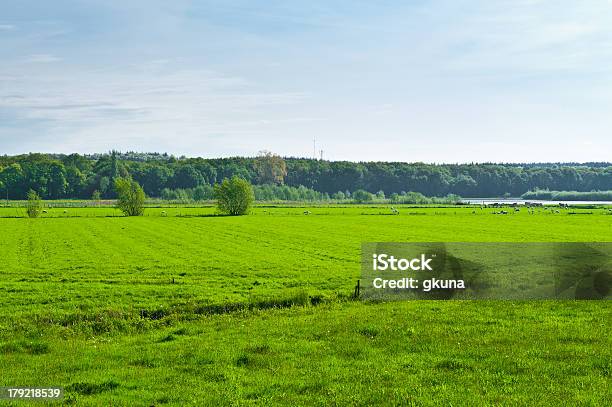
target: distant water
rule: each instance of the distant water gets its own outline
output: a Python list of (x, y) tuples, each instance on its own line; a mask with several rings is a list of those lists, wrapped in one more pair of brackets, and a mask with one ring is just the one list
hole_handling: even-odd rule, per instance
[(462, 202), (472, 204), (492, 204), (496, 203), (509, 205), (514, 204), (523, 205), (527, 202), (536, 203), (544, 205), (557, 205), (561, 203), (569, 205), (612, 205), (612, 201), (567, 201), (553, 200), (549, 201), (545, 200), (535, 200), (515, 199), (493, 198), (467, 198), (462, 200)]

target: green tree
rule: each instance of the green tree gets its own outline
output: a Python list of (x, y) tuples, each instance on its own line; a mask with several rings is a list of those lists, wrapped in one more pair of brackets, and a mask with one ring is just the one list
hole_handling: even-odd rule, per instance
[(372, 201), (374, 196), (370, 193), (364, 190), (360, 189), (351, 194), (356, 203), (363, 203)]
[(47, 166), (46, 170), (48, 178), (47, 184), (48, 194), (49, 199), (58, 199), (64, 196), (67, 191), (69, 183), (66, 179), (66, 171), (64, 165), (60, 162), (52, 162)]
[(271, 184), (276, 184), (283, 185), (285, 176), (287, 176), (287, 167), (284, 159), (283, 158), (268, 151), (259, 151), (259, 156), (255, 159), (254, 165), (258, 175), (258, 179), (259, 183), (264, 184), (270, 183)]
[(117, 178), (115, 181), (115, 188), (118, 196), (117, 207), (127, 216), (142, 216), (144, 212), (145, 193), (141, 186), (134, 180), (127, 178)]
[(108, 196), (109, 193), (111, 188), (110, 187), (110, 178), (105, 176), (100, 178), (99, 187), (99, 189), (102, 195), (107, 196)]
[[(19, 197), (19, 193), (18, 190), (22, 183), (23, 183), (24, 177), (23, 169), (19, 163), (12, 163), (7, 167), (3, 169), (0, 173), (0, 177), (3, 181), (5, 195), (7, 199), (12, 198), (14, 199)], [(23, 194), (20, 195), (23, 197)]]
[(65, 178), (67, 183), (66, 194), (68, 197), (73, 198), (80, 196), (85, 185), (86, 177), (84, 173), (75, 166), (69, 166), (65, 168), (66, 175)]
[(208, 185), (201, 185), (193, 189), (193, 199), (197, 201), (207, 200), (208, 199), (212, 199), (214, 196), (214, 190), (212, 186)]
[(342, 200), (346, 199), (346, 196), (344, 192), (340, 191), (338, 191), (332, 195), (332, 199), (337, 200)]
[(34, 190), (30, 190), (27, 195), (26, 211), (29, 218), (35, 218), (39, 216), (41, 212), (42, 204), (40, 197)]
[(173, 184), (175, 188), (187, 189), (188, 188), (194, 188), (204, 183), (204, 179), (194, 166), (190, 165), (183, 165), (177, 169), (174, 175), (173, 180)]
[(224, 179), (221, 184), (215, 185), (214, 192), (215, 197), (217, 200), (217, 206), (220, 212), (231, 215), (243, 215), (247, 213), (253, 202), (254, 198), (253, 188), (249, 182), (239, 177), (234, 177), (230, 179)]
[(93, 168), (94, 173), (98, 182), (95, 182), (95, 189), (98, 189), (104, 198), (115, 198), (115, 190), (113, 186), (116, 178), (125, 178), (130, 177), (127, 166), (120, 160), (119, 153), (113, 150), (109, 154), (102, 157), (97, 161)]
[(152, 165), (144, 169), (141, 181), (143, 188), (148, 196), (153, 196), (157, 197), (161, 196), (161, 192), (173, 175), (173, 173), (170, 168), (159, 165)]
[(101, 195), (99, 191), (98, 190), (94, 190), (92, 194), (91, 199), (97, 203), (98, 204), (99, 204), (101, 199)]
[[(8, 189), (3, 181), (0, 180), (0, 190), (4, 190), (6, 193), (6, 205), (8, 208)], [(0, 171), (1, 173), (1, 169)]]

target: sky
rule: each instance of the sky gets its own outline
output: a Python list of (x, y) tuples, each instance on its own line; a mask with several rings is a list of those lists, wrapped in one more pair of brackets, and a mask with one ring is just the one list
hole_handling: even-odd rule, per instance
[(563, 162), (612, 161), (612, 0), (422, 0), (400, 1), (322, 0), (296, 1), (76, 0), (0, 0), (0, 155), (32, 152), (93, 153), (115, 149), (203, 157), (252, 156), (265, 149), (286, 156), (319, 157), (330, 160), (434, 162)]

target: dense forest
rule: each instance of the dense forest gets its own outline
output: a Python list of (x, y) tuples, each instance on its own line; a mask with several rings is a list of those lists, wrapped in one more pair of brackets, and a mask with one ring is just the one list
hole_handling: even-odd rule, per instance
[(339, 162), (299, 158), (282, 158), (269, 153), (254, 158), (238, 157), (212, 159), (177, 157), (164, 154), (110, 152), (93, 155), (32, 154), (15, 156), (0, 156), (0, 194), (11, 199), (23, 199), (29, 190), (35, 190), (45, 199), (76, 198), (91, 198), (93, 194), (105, 198), (114, 198), (113, 179), (120, 177), (131, 177), (142, 185), (147, 195), (151, 197), (170, 196), (178, 191), (200, 191), (204, 199), (213, 190), (210, 186), (232, 176), (240, 176), (257, 185), (283, 185), (307, 191), (315, 191), (322, 194), (347, 196), (358, 190), (387, 195), (417, 192), (426, 196), (443, 196), (454, 194), (464, 197), (482, 197), (519, 196), (531, 190), (576, 191), (580, 192), (612, 190), (612, 163), (476, 164), (434, 164), (391, 162)]

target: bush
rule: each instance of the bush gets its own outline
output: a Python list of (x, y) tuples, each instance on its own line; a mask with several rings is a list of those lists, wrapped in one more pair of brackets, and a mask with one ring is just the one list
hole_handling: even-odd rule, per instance
[(262, 185), (254, 185), (253, 188), (255, 199), (257, 201), (299, 201), (320, 202), (329, 201), (331, 197), (326, 193), (320, 192), (306, 187), (302, 185), (296, 186), (267, 184)]
[(373, 194), (361, 189), (358, 190), (354, 192), (353, 191), (352, 198), (353, 198), (355, 202), (360, 203), (371, 202), (374, 198)]
[(28, 217), (35, 218), (39, 216), (41, 212), (42, 205), (41, 200), (38, 194), (34, 190), (30, 190), (27, 195), (27, 199), (26, 210)]
[(241, 178), (235, 176), (230, 180), (226, 179), (220, 184), (214, 186), (214, 194), (217, 201), (217, 207), (221, 213), (232, 215), (243, 215), (247, 213), (251, 206), (254, 200), (253, 188), (249, 182)]
[(193, 199), (196, 201), (200, 201), (212, 199), (214, 198), (214, 190), (212, 186), (208, 185), (201, 185), (193, 189)]
[(342, 200), (346, 199), (346, 196), (344, 192), (340, 191), (338, 191), (332, 195), (332, 199), (337, 200)]
[(398, 200), (399, 203), (410, 204), (420, 204), (418, 205), (434, 203), (431, 199), (418, 192), (409, 191), (409, 192), (401, 194)]
[(141, 186), (134, 180), (126, 178), (117, 178), (115, 181), (115, 188), (118, 196), (117, 207), (127, 216), (142, 216), (144, 212), (145, 193)]
[(183, 201), (187, 200), (185, 190), (181, 189), (175, 189), (175, 190), (167, 188), (164, 188), (161, 192), (161, 198), (168, 201), (175, 201), (179, 200)]

